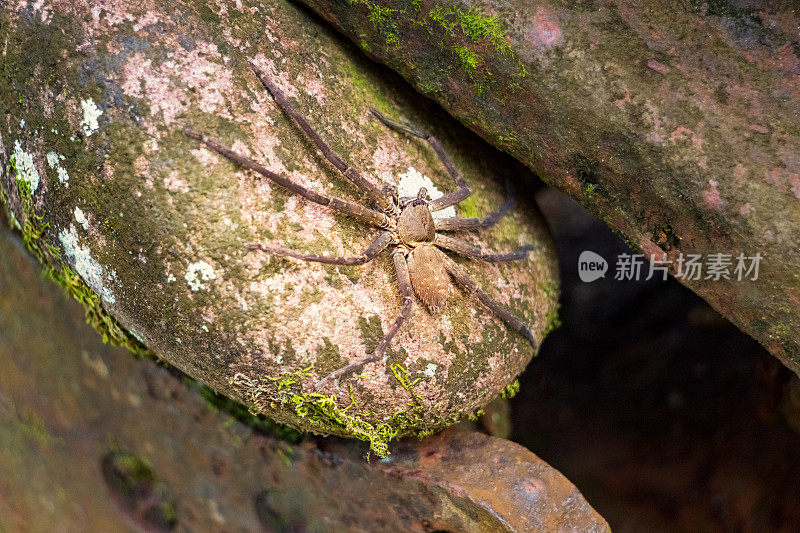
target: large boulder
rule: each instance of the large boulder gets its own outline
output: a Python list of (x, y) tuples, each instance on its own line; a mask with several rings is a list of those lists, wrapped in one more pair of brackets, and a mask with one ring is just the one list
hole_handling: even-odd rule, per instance
[(299, 442), (285, 431), (277, 432), (250, 416), (231, 417), (225, 410), (235, 407), (186, 377), (146, 361), (136, 361), (119, 348), (104, 345), (83, 321), (80, 305), (65, 298), (54, 284), (42, 280), (37, 266), (0, 219), (0, 425), (0, 477), (4, 496), (0, 500), (0, 528), (4, 531), (92, 530), (99, 531), (447, 531), (608, 531), (608, 526), (570, 481), (531, 452), (514, 443), (473, 432), (452, 429), (428, 440), (402, 442), (387, 460), (364, 461), (364, 443), (311, 437)]
[[(646, 257), (669, 262), (672, 273), (796, 372), (800, 369), (800, 181), (800, 14), (795, 1), (643, 1), (633, 4), (622, 0), (571, 2), (548, 0), (487, 1), (303, 0), (373, 56), (389, 66), (487, 140), (518, 158), (551, 184), (567, 192), (617, 230)], [(702, 274), (684, 266), (695, 255), (701, 256)], [(746, 271), (760, 255), (758, 274)]]
[[(506, 178), (521, 192), (533, 177), (509, 158), (496, 152), (403, 84), (394, 74), (370, 62), (304, 11), (287, 3), (123, 1), (100, 5), (52, 0), (6, 3), (1, 12), (0, 153), (3, 171), (0, 190), (12, 220), (51, 275), (86, 305), (88, 318), (107, 338), (139, 352), (147, 351), (258, 412), (303, 430), (352, 436), (370, 441), (376, 453), (387, 454), (386, 441), (401, 435), (424, 435), (473, 413), (513, 381), (535, 352), (528, 342), (477, 302), (456, 290), (441, 315), (432, 315), (419, 305), (384, 359), (315, 391), (314, 385), (328, 373), (365, 356), (399, 314), (401, 299), (387, 253), (363, 267), (337, 267), (278, 258), (244, 247), (250, 241), (274, 243), (308, 252), (353, 255), (362, 251), (376, 234), (374, 229), (298, 197), (225, 159), (184, 134), (187, 127), (213, 136), (260, 161), (271, 170), (327, 194), (367, 203), (316, 151), (249, 70), (248, 60), (262, 67), (340, 155), (372, 180), (416, 188), (425, 183), (432, 194), (456, 189), (441, 163), (426, 143), (385, 128), (368, 113), (371, 107), (437, 135), (476, 193), (457, 209), (464, 216), (481, 216), (503, 203)], [(530, 242), (536, 249), (524, 260), (501, 265), (459, 260), (481, 287), (530, 324), (538, 341), (554, 320), (557, 295), (556, 263), (546, 229), (528, 195), (520, 194), (520, 203), (493, 228), (463, 237), (473, 245), (505, 251)]]

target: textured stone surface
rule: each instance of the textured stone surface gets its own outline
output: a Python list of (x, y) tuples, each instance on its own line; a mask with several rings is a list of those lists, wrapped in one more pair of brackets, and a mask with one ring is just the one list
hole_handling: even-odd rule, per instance
[(160, 531), (171, 527), (178, 531), (480, 531), (517, 531), (544, 530), (607, 531), (607, 526), (569, 481), (521, 446), (481, 434), (450, 431), (422, 442), (402, 442), (389, 459), (365, 461), (366, 444), (319, 438), (291, 443), (253, 430), (207, 403), (195, 384), (148, 361), (136, 361), (126, 351), (102, 344), (90, 327), (84, 324), (80, 306), (39, 275), (39, 267), (0, 223), (0, 394), (0, 531), (88, 530), (111, 531)]
[(756, 2), (744, 0), (660, 2), (594, 1), (565, 3), (553, 0), (463, 0), (458, 2), (386, 0), (303, 0), (372, 55), (387, 64), (480, 135), (524, 162), (544, 179), (579, 200), (645, 254), (676, 261), (680, 254), (732, 254), (734, 270), (738, 254), (763, 256), (758, 282), (704, 278), (684, 282), (725, 316), (755, 338), (796, 372), (800, 366), (800, 250), (796, 236), (800, 233), (800, 49), (798, 3), (787, 0)]
[[(0, 81), (0, 150), (3, 193), (31, 248), (90, 310), (90, 320), (110, 338), (136, 349), (142, 343), (184, 372), (268, 415), (306, 430), (355, 436), (372, 441), (381, 454), (388, 437), (431, 430), (463, 417), (490, 400), (525, 367), (533, 352), (525, 340), (457, 290), (441, 316), (432, 316), (420, 307), (398, 336), (386, 362), (375, 363), (324, 392), (337, 398), (313, 396), (311, 386), (319, 377), (365, 355), (399, 312), (400, 298), (386, 254), (364, 267), (334, 267), (277, 259), (244, 248), (245, 241), (266, 241), (316, 253), (355, 254), (363, 250), (375, 233), (367, 227), (295, 197), (215, 155), (181, 133), (188, 126), (217, 137), (261, 161), (271, 169), (322, 192), (357, 199), (356, 191), (324, 163), (249, 71), (246, 62), (251, 59), (267, 71), (336, 150), (371, 179), (407, 185), (429, 176), (431, 190), (452, 191), (453, 184), (427, 145), (388, 130), (369, 116), (369, 107), (437, 134), (477, 193), (459, 209), (466, 216), (482, 216), (503, 201), (505, 176), (517, 181), (519, 191), (530, 175), (512, 160), (489, 147), (401, 83), (393, 73), (371, 63), (307, 13), (284, 2), (126, 1), (96, 3), (55, 0), (6, 3), (2, 11), (2, 77)], [(477, 245), (506, 251), (529, 241), (537, 247), (525, 261), (504, 265), (465, 263), (479, 284), (529, 322), (539, 340), (556, 313), (557, 274), (549, 239), (535, 207), (525, 199), (494, 228), (466, 238)]]

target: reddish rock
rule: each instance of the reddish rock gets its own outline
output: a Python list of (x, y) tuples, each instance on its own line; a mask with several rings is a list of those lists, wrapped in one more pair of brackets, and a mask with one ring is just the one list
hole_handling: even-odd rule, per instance
[(40, 275), (40, 268), (0, 221), (0, 392), (0, 530), (199, 531), (486, 531), (495, 532), (543, 530), (608, 531), (608, 526), (569, 481), (522, 446), (481, 434), (451, 431), (425, 441), (402, 441), (388, 460), (364, 459), (369, 447), (362, 443), (333, 439), (286, 440), (243, 423), (257, 423), (250, 417), (235, 419), (208, 402), (209, 390), (182, 375), (146, 360), (138, 362), (124, 350), (103, 345), (83, 319), (82, 308)]

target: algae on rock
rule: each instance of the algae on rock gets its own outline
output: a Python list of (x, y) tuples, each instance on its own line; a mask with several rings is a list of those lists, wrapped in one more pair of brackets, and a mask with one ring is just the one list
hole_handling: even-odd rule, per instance
[[(187, 126), (211, 135), (310, 188), (363, 203), (352, 186), (334, 172), (275, 103), (246, 66), (251, 60), (263, 67), (334, 149), (376, 183), (429, 180), (432, 195), (455, 188), (429, 146), (386, 129), (368, 114), (372, 106), (397, 119), (431, 131), (441, 140), (476, 193), (462, 212), (481, 216), (503, 202), (505, 177), (521, 182), (533, 178), (521, 166), (488, 146), (400, 82), (395, 75), (365, 59), (337, 35), (288, 2), (162, 2), (125, 0), (99, 10), (64, 0), (46, 0), (35, 5), (19, 4), (2, 9), (3, 51), (0, 82), (0, 184), (10, 216), (20, 223), (33, 254), (87, 307), (88, 319), (112, 341), (141, 352), (143, 345), (171, 365), (246, 406), (299, 429), (364, 438), (381, 454), (389, 438), (403, 434), (423, 435), (473, 413), (499, 393), (525, 366), (534, 353), (525, 340), (458, 291), (438, 317), (419, 307), (396, 339), (385, 363), (374, 364), (317, 397), (312, 385), (325, 372), (361, 357), (398, 313), (400, 298), (387, 256), (359, 268), (294, 262), (246, 249), (245, 242), (268, 241), (309, 252), (348, 255), (360, 252), (368, 241), (368, 227), (292, 195), (232, 164), (183, 135)], [(556, 259), (544, 224), (530, 198), (522, 195), (519, 204), (496, 227), (465, 237), (475, 245), (504, 251), (529, 242), (537, 247), (524, 262), (502, 265), (463, 262), (478, 283), (531, 324), (540, 340), (557, 304)], [(391, 371), (394, 364), (407, 370), (414, 391), (407, 390)], [(291, 386), (270, 381), (268, 377), (297, 375)]]
[[(800, 184), (800, 41), (797, 34), (800, 18), (795, 2), (664, 2), (659, 0), (590, 2), (563, 2), (552, 0), (475, 0), (412, 2), (404, 0), (302, 0), (371, 55), (392, 68), (484, 139), (513, 155), (549, 183), (571, 195), (607, 223), (646, 259), (669, 262), (670, 272), (797, 373), (800, 369)], [(680, 262), (698, 254), (706, 265), (719, 255), (730, 256), (732, 264), (726, 275), (688, 275)], [(736, 275), (738, 256), (762, 258), (757, 278)]]

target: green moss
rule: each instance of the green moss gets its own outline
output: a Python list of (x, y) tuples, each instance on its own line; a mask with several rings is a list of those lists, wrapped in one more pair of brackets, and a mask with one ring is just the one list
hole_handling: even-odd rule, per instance
[(381, 324), (380, 319), (376, 314), (368, 318), (361, 316), (358, 320), (358, 325), (367, 353), (372, 353), (383, 338), (384, 334)]
[(516, 133), (511, 132), (506, 135), (498, 135), (497, 139), (499, 143), (504, 144), (513, 144), (517, 142)]
[[(526, 73), (524, 65), (514, 53), (507, 41), (507, 33), (498, 17), (484, 15), (475, 9), (465, 9), (435, 5), (426, 14), (419, 0), (410, 3), (408, 7), (399, 9), (382, 7), (372, 0), (349, 0), (350, 4), (364, 6), (367, 10), (368, 18), (387, 45), (391, 46), (399, 44), (400, 21), (408, 21), (409, 24), (431, 28), (440, 27), (452, 42), (441, 44), (446, 51), (455, 55), (465, 73), (472, 79), (479, 95), (484, 93), (492, 76), (490, 69), (484, 67), (490, 63), (481, 52), (489, 49), (503, 56), (509, 57), (516, 63), (518, 74), (524, 77)], [(362, 49), (369, 50), (368, 34), (361, 33), (359, 39)], [(433, 90), (425, 90), (429, 95)], [(408, 67), (414, 70), (415, 64)]]
[(372, 451), (381, 457), (389, 456), (388, 446), (389, 442), (399, 436), (398, 429), (387, 423), (373, 424), (358, 416), (348, 415), (347, 410), (356, 405), (354, 399), (346, 408), (339, 408), (336, 395), (326, 396), (319, 393), (306, 393), (292, 396), (289, 402), (299, 416), (307, 420), (318, 430), (324, 433), (343, 434), (368, 442)]
[(459, 203), (459, 207), (460, 215), (466, 218), (479, 218), (479, 213), (475, 198), (476, 195), (473, 195)]
[[(406, 409), (395, 412), (392, 419), (400, 435), (412, 434), (421, 439), (431, 435), (440, 429), (460, 422), (461, 416), (455, 415), (446, 418), (436, 415), (426, 418), (424, 405), (421, 396), (413, 389), (422, 378), (412, 379), (410, 372), (400, 364), (392, 364), (390, 368), (394, 376), (400, 384), (411, 396), (412, 400)], [(481, 416), (482, 409), (470, 414), (469, 418)]]
[(519, 392), (520, 388), (520, 383), (518, 379), (516, 379), (504, 388), (500, 393), (500, 398), (505, 399), (509, 399), (514, 397)]
[(342, 67), (342, 74), (357, 88), (361, 90), (362, 95), (358, 96), (368, 95), (371, 99), (368, 103), (380, 111), (385, 112), (392, 110), (394, 106), (389, 101), (386, 97), (384, 91), (377, 90), (374, 84), (370, 82), (365, 73), (364, 69), (354, 63), (348, 63)]
[[(461, 351), (454, 342), (443, 344), (446, 351), (454, 354), (447, 375), (447, 382), (451, 388), (458, 390), (464, 387), (469, 387), (477, 377), (485, 372), (489, 364), (489, 358), (495, 354), (494, 347), (502, 345), (509, 334), (518, 335), (518, 333), (507, 331), (507, 327), (494, 324), (487, 324), (483, 329), (482, 335), (483, 343), (469, 342), (469, 332), (465, 331), (462, 335), (462, 341), (467, 350)], [(440, 342), (444, 342), (444, 336), (440, 333)]]
[(397, 364), (392, 364), (390, 368), (394, 376), (405, 390), (409, 392), (416, 403), (421, 403), (421, 399), (417, 393), (412, 389), (422, 378), (417, 378), (412, 381), (409, 371), (401, 365)]
[(426, 437), (447, 426), (459, 422), (460, 416), (443, 417), (436, 415), (426, 416), (422, 399), (413, 387), (421, 380), (411, 378), (410, 373), (399, 364), (393, 364), (390, 368), (400, 384), (412, 397), (406, 408), (397, 410), (388, 422), (374, 422), (366, 420), (364, 416), (349, 414), (350, 409), (357, 405), (351, 390), (350, 401), (347, 406), (341, 407), (337, 395), (327, 396), (317, 392), (301, 392), (301, 380), (312, 376), (313, 365), (296, 371), (282, 374), (276, 377), (267, 376), (254, 380), (242, 374), (236, 374), (229, 382), (245, 393), (254, 410), (261, 412), (277, 409), (278, 405), (291, 407), (298, 418), (306, 422), (305, 426), (315, 433), (340, 435), (358, 439), (369, 443), (371, 451), (384, 458), (389, 455), (388, 445), (394, 439), (405, 436)]
[(324, 344), (317, 352), (317, 356), (315, 366), (322, 375), (326, 375), (334, 371), (347, 365), (347, 360), (341, 356), (339, 346), (332, 343), (328, 337), (324, 337), (323, 340)]
[(473, 9), (466, 10), (456, 7), (444, 7), (436, 4), (429, 13), (430, 19), (436, 22), (452, 37), (457, 37), (457, 28), (471, 43), (487, 43), (496, 51), (505, 55), (511, 54), (511, 49), (506, 40), (506, 33), (498, 17), (487, 16)]
[(770, 338), (780, 341), (783, 339), (790, 338), (792, 334), (792, 329), (788, 324), (782, 323), (777, 324), (773, 324), (770, 328), (769, 333)]
[(469, 420), (474, 422), (479, 420), (480, 418), (486, 412), (482, 409), (478, 409), (478, 410), (468, 416)]
[(221, 23), (221, 19), (206, 3), (202, 3), (200, 9), (200, 18), (205, 22), (217, 25)]
[(181, 375), (182, 381), (190, 387), (195, 389), (207, 403), (217, 409), (230, 415), (243, 424), (258, 432), (267, 434), (281, 440), (292, 443), (296, 443), (302, 440), (302, 435), (290, 427), (272, 420), (262, 415), (252, 413), (240, 403), (218, 393), (209, 387), (187, 376)]
[(389, 8), (383, 7), (372, 1), (368, 0), (350, 0), (350, 5), (361, 5), (367, 8), (368, 13), (368, 17), (375, 27), (381, 31), (385, 39), (387, 45), (396, 45), (400, 43), (397, 33), (399, 24), (397, 18), (396, 10)]
[(288, 389), (294, 385), (301, 383), (301, 378), (313, 376), (311, 370), (315, 367), (312, 365), (304, 369), (302, 369), (292, 373), (286, 373), (276, 378), (275, 377), (265, 376), (265, 379), (276, 383), (279, 391), (283, 389)]
[(451, 9), (448, 9), (440, 5), (435, 5), (430, 11), (428, 15), (431, 20), (437, 22), (450, 36), (454, 36), (456, 23), (448, 16), (451, 12)]
[(456, 10), (458, 15), (461, 28), (465, 35), (473, 42), (479, 42), (485, 40), (491, 43), (495, 50), (501, 53), (507, 54), (511, 51), (506, 39), (506, 33), (497, 17), (487, 17), (471, 9), (467, 11)]
[(302, 378), (311, 376), (313, 365), (297, 371), (283, 374), (277, 377), (266, 376), (258, 380), (251, 380), (242, 374), (235, 375), (230, 383), (245, 391), (255, 410), (264, 411), (276, 408), (278, 403), (284, 406), (289, 406), (299, 418), (306, 421), (315, 433), (344, 435), (368, 442), (372, 451), (383, 458), (388, 455), (388, 443), (400, 435), (399, 429), (388, 423), (372, 423), (359, 416), (348, 414), (348, 410), (356, 404), (351, 394), (350, 403), (345, 407), (339, 407), (337, 395), (327, 396), (318, 392), (306, 393), (299, 391)]
[(482, 64), (483, 60), (479, 55), (466, 47), (460, 46), (455, 49), (460, 59), (461, 65), (465, 72), (471, 76), (475, 74), (476, 69)]
[(561, 326), (561, 321), (559, 317), (559, 312), (560, 304), (557, 304), (553, 307), (547, 311), (545, 318), (546, 324), (543, 333), (543, 338), (553, 331)]
[[(101, 298), (91, 290), (77, 273), (73, 271), (63, 259), (59, 248), (49, 243), (45, 238), (45, 234), (49, 227), (49, 223), (45, 221), (44, 216), (36, 213), (31, 190), (27, 181), (18, 177), (16, 181), (18, 199), (24, 220), (21, 231), (26, 246), (44, 268), (46, 274), (64, 288), (68, 294), (77, 300), (84, 306), (86, 321), (102, 336), (103, 342), (125, 347), (138, 356), (154, 357), (151, 352), (120, 325), (118, 321), (103, 308)], [(9, 172), (17, 175), (13, 155), (10, 160), (11, 165)]]
[[(480, 77), (475, 76), (479, 66), (490, 63), (479, 53), (482, 48), (489, 48), (500, 55), (510, 57), (516, 62), (518, 74), (524, 77), (526, 73), (525, 67), (516, 56), (507, 41), (507, 33), (498, 17), (487, 16), (474, 9), (465, 10), (457, 7), (444, 7), (436, 4), (430, 11), (428, 15), (431, 21), (439, 25), (453, 42), (451, 50), (456, 54), (464, 71), (472, 78), (481, 94), (485, 89), (484, 84), (490, 80), (491, 74), (488, 70)], [(463, 44), (456, 44), (460, 42), (467, 41)]]
[(367, 39), (367, 35), (363, 33), (359, 35), (359, 43), (361, 47), (364, 51), (369, 52), (373, 49), (372, 48)]
[[(100, 299), (62, 259), (58, 247), (49, 244), (45, 239), (45, 233), (49, 225), (44, 219), (44, 215), (37, 215), (34, 209), (32, 194), (26, 181), (17, 179), (17, 194), (24, 219), (21, 231), (26, 246), (45, 269), (46, 275), (58, 283), (73, 297), (84, 305), (87, 321), (103, 336), (103, 341), (125, 347), (138, 356), (145, 356), (152, 359), (157, 359), (155, 355), (134, 338), (110, 315), (104, 310)], [(243, 405), (217, 393), (207, 386), (167, 365), (162, 361), (185, 385), (198, 391), (202, 398), (216, 408), (232, 416), (247, 426), (288, 442), (298, 442), (302, 436), (293, 429), (262, 416), (251, 414)], [(288, 340), (283, 354), (286, 361), (292, 360), (296, 356), (290, 341)], [(0, 201), (5, 207), (8, 214), (13, 214), (1, 188)], [(41, 424), (31, 423), (31, 430), (40, 428)], [(32, 436), (45, 434), (37, 429)], [(293, 383), (283, 383), (281, 387), (288, 387)], [(48, 436), (48, 442), (53, 440)], [(12, 157), (12, 171), (14, 162)]]

